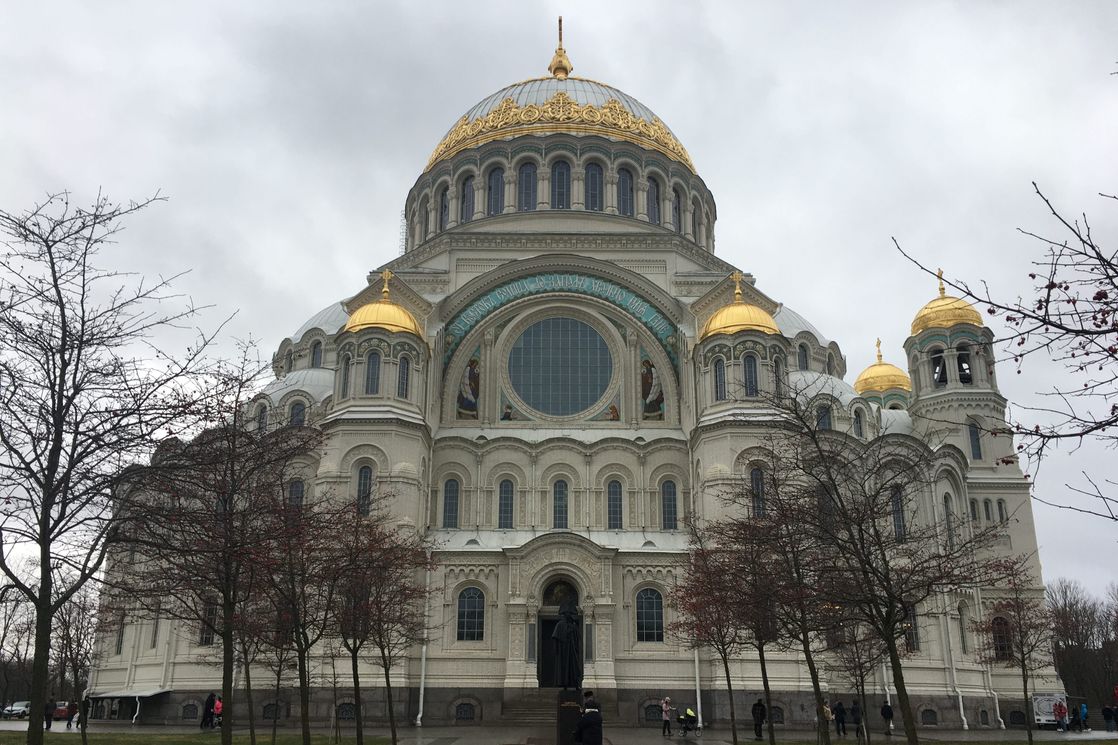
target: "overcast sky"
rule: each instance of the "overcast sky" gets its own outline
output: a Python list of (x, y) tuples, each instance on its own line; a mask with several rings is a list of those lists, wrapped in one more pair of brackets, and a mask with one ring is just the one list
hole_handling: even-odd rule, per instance
[[(230, 331), (259, 338), (268, 353), (316, 310), (363, 287), (366, 272), (397, 255), (403, 201), (437, 142), (470, 105), (507, 84), (545, 73), (554, 47), (556, 15), (565, 17), (565, 45), (577, 74), (615, 85), (650, 106), (681, 139), (718, 203), (717, 254), (756, 276), (759, 289), (794, 308), (839, 342), (848, 360), (848, 382), (873, 360), (873, 340), (880, 335), (887, 359), (904, 367), (902, 345), (914, 312), (935, 294), (934, 283), (894, 251), (890, 238), (950, 276), (988, 280), (1005, 295), (1027, 292), (1028, 263), (1041, 249), (1016, 229), (1059, 235), (1029, 184), (1034, 180), (1068, 214), (1087, 212), (1098, 236), (1118, 237), (1118, 212), (1096, 195), (1118, 188), (1118, 2), (771, 3), (658, 1), (622, 2), (220, 2), (5, 3), (0, 31), (0, 206), (13, 210), (29, 206), (48, 192), (67, 189), (86, 201), (100, 188), (120, 201), (161, 192), (170, 199), (132, 220), (107, 263), (150, 274), (192, 271), (176, 285), (200, 303), (216, 305), (211, 321), (239, 310)], [(1045, 577), (1077, 576), (1100, 595), (1118, 558), (1113, 524), (1034, 505)], [(1038, 491), (1059, 500), (1080, 471), (1114, 476), (1113, 453), (1095, 448), (1055, 458), (1039, 471)], [(1001, 365), (1003, 393), (1023, 404), (1058, 381), (1052, 366), (1029, 364), (1020, 376)]]

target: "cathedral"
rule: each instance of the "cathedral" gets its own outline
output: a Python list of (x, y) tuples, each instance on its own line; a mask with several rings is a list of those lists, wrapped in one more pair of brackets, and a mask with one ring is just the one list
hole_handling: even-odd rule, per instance
[[(985, 434), (1004, 421), (1007, 403), (999, 391), (990, 331), (975, 308), (929, 283), (927, 305), (915, 307), (905, 348), (878, 352), (876, 364), (850, 375), (842, 349), (755, 277), (715, 255), (716, 201), (678, 137), (645, 103), (609, 85), (575, 76), (561, 37), (546, 74), (488, 94), (452, 123), (407, 194), (405, 251), (326, 306), (280, 343), (273, 357), (275, 378), (253, 402), (254, 425), (260, 429), (306, 423), (322, 428), (325, 444), (290, 488), (302, 496), (384, 494), (397, 520), (429, 535), (438, 545), (430, 574), (429, 639), (393, 671), (400, 719), (423, 725), (553, 722), (557, 665), (555, 625), (577, 623), (584, 686), (597, 692), (610, 724), (659, 726), (661, 697), (697, 708), (706, 723), (728, 720), (726, 685), (718, 656), (673, 637), (670, 595), (688, 547), (687, 517), (714, 519), (726, 508), (719, 497), (749, 474), (749, 454), (775, 420), (772, 395), (794, 390), (827, 410), (827, 425), (864, 440), (900, 434), (928, 441), (932, 421), (955, 456), (920, 508), (925, 519), (1005, 525), (1001, 548), (1007, 553), (1037, 555), (1029, 486), (1012, 457), (1013, 439)], [(904, 668), (919, 727), (992, 728), (1026, 724), (1019, 678), (1013, 670), (981, 663), (971, 626), (990, 601), (977, 591), (920, 606)], [(184, 624), (149, 619), (130, 623), (102, 643), (90, 686), (101, 716), (147, 722), (197, 722), (204, 698), (220, 682), (220, 669), (204, 661), (215, 640)], [(769, 653), (776, 726), (811, 727), (815, 721), (808, 673), (798, 653)], [(322, 724), (353, 717), (353, 699), (331, 691), (329, 658), (319, 657), (311, 717)], [(747, 652), (732, 665), (739, 714), (762, 690), (757, 658)], [(297, 721), (298, 695), (254, 690), (258, 720)], [(378, 669), (367, 667), (365, 716), (382, 720), (386, 705)], [(872, 680), (872, 700), (890, 697), (890, 672), (883, 667)], [(851, 686), (824, 666), (823, 685), (846, 698)]]

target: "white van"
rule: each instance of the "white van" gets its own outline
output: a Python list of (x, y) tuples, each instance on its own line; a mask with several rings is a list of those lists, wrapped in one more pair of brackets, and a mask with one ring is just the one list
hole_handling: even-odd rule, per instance
[(1032, 696), (1032, 704), (1034, 720), (1034, 724), (1037, 728), (1050, 725), (1054, 727), (1057, 723), (1053, 712), (1053, 707), (1057, 701), (1061, 701), (1067, 706), (1066, 694), (1062, 693), (1039, 693)]

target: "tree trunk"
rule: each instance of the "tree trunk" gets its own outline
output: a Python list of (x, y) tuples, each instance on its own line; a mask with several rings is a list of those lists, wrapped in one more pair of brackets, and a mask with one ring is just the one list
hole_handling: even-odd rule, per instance
[(385, 650), (381, 648), (381, 657), (385, 680), (387, 705), (391, 736), (392, 745), (398, 745), (398, 734), (393, 702), (391, 681), (390, 676), (391, 662), (388, 657)]
[(281, 689), (283, 666), (283, 656), (277, 652), (277, 667), (276, 680), (274, 692), (274, 703), (271, 733), (271, 745), (276, 745), (277, 732), (279, 708), (279, 696)]
[(252, 691), (251, 674), (250, 670), (251, 666), (247, 658), (247, 651), (243, 650), (242, 657), (244, 661), (245, 681), (245, 703), (248, 714), (250, 745), (256, 745), (256, 735), (255, 720), (254, 703)]
[(363, 745), (363, 718), (358, 655), (359, 649), (355, 646), (350, 649), (351, 657), (351, 669), (353, 682), (354, 700), (355, 725), (356, 729), (356, 745)]
[(222, 745), (232, 745), (233, 739), (232, 714), (234, 697), (233, 692), (233, 674), (235, 658), (235, 639), (232, 626), (233, 611), (231, 603), (226, 603), (222, 625), (222, 712), (221, 741)]
[(764, 644), (757, 645), (759, 657), (765, 701), (768, 738), (770, 745), (776, 745), (775, 740), (775, 735), (774, 724), (772, 720), (772, 701), (770, 684), (767, 672), (767, 663), (765, 655)]
[(730, 713), (730, 720), (733, 745), (738, 745), (737, 731), (736, 726), (736, 710), (734, 700), (734, 693), (732, 685), (731, 674), (728, 662), (728, 652), (720, 649), (719, 653), (722, 660), (726, 679)]
[(905, 683), (901, 661), (895, 638), (891, 637), (885, 640), (893, 674), (893, 683), (897, 693), (898, 707), (903, 718), (903, 722), (906, 739), (909, 745), (918, 745), (919, 740)]
[(311, 738), (309, 718), (309, 683), (308, 650), (300, 646), (296, 648), (299, 682), (300, 710), (301, 729), (303, 745), (311, 745)]
[(44, 738), (44, 707), (47, 702), (49, 678), (49, 662), (51, 631), (50, 596), (52, 590), (50, 582), (50, 556), (46, 554), (41, 575), (40, 598), (35, 607), (35, 634), (30, 701), (31, 710), (28, 719), (27, 745), (42, 745)]
[(1023, 691), (1026, 712), (1026, 726), (1028, 745), (1033, 745), (1034, 735), (1033, 736), (1034, 719), (1031, 699), (1029, 693), (1027, 659), (1023, 656), (1019, 661), (1021, 667)]
[(867, 726), (868, 718), (865, 689), (865, 674), (859, 675), (858, 686), (859, 705), (862, 711), (862, 724), (859, 725), (864, 736), (866, 745), (870, 745), (870, 728)]
[(830, 732), (826, 719), (823, 714), (824, 700), (821, 689), (818, 671), (811, 649), (810, 634), (801, 633), (800, 638), (811, 680), (816, 704), (817, 732), (817, 741), (825, 745), (831, 745)]

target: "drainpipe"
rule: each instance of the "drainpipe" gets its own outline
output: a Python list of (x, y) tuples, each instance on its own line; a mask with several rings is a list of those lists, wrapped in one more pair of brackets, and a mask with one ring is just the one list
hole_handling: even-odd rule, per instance
[(970, 730), (965, 713), (963, 697), (959, 688), (952, 641), (948, 608), (946, 606), (946, 599), (941, 597), (941, 606), (943, 614), (943, 622), (941, 627), (944, 632), (945, 647), (947, 654), (952, 687), (956, 697), (963, 731)]
[(426, 626), (430, 611), (430, 597), (431, 575), (430, 565), (431, 561), (431, 553), (428, 549), (427, 554), (426, 582), (425, 603), (425, 618), (424, 641), (421, 650), (421, 667), (418, 709), (415, 721), (415, 726), (422, 727), (422, 719), (424, 711), (425, 695), (426, 667), (429, 636)]
[(136, 711), (134, 716), (131, 722), (134, 727), (140, 714), (140, 696), (135, 696), (136, 704)]
[[(886, 703), (891, 704), (890, 686), (888, 673), (889, 673), (888, 663), (882, 662), (882, 679)], [(888, 724), (890, 733), (894, 730), (893, 720), (890, 720)]]
[(698, 647), (694, 648), (694, 667), (695, 683), (696, 705), (699, 724), (703, 724), (702, 704), (701, 700), (700, 679), (700, 662), (699, 658)]
[[(987, 689), (994, 701), (995, 715), (1000, 730), (1006, 730), (1005, 723), (1000, 714), (1000, 701), (997, 692), (994, 690), (991, 667), (987, 663), (984, 670), (984, 677), (986, 681)], [(981, 592), (981, 588), (976, 588), (975, 592), (976, 610), (981, 611), (983, 607)], [(1032, 723), (1027, 723), (1030, 727)]]

